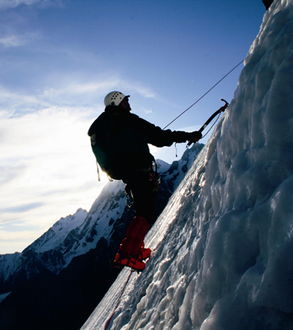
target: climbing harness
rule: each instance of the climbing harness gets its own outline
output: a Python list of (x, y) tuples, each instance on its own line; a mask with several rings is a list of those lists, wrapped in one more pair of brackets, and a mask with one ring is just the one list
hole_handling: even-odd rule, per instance
[(229, 75), (239, 66), (243, 63), (244, 59), (243, 59), (238, 63), (229, 71), (224, 75), (213, 85), (202, 95), (192, 104), (182, 112), (165, 126), (163, 129), (165, 129), (168, 127), (185, 113), (189, 110), (201, 100), (209, 93), (218, 85)]

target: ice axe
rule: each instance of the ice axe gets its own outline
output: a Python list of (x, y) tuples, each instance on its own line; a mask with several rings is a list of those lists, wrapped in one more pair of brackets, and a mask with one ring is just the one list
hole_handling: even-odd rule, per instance
[[(202, 133), (204, 129), (205, 129), (214, 118), (222, 112), (224, 112), (229, 105), (229, 104), (225, 99), (221, 99), (225, 104), (209, 117), (208, 119), (202, 126), (198, 131), (198, 132)], [(194, 142), (188, 142), (187, 146), (189, 146)]]

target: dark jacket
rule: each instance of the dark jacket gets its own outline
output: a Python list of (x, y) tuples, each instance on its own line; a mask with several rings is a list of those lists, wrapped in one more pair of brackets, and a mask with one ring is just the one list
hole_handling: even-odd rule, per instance
[(184, 142), (188, 140), (190, 133), (179, 131), (164, 130), (129, 112), (124, 112), (117, 108), (107, 109), (94, 121), (89, 130), (88, 134), (91, 138), (92, 149), (101, 168), (109, 174), (114, 179), (122, 179), (128, 176), (134, 170), (145, 169), (150, 167), (154, 158), (150, 153), (148, 143), (158, 147), (169, 146), (174, 142)]

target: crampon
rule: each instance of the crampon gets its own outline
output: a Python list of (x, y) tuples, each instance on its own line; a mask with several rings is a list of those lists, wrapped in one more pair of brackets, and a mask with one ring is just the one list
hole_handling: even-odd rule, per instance
[(142, 247), (138, 256), (131, 256), (127, 255), (120, 250), (116, 254), (113, 261), (115, 266), (120, 267), (126, 266), (131, 268), (134, 270), (139, 271), (143, 271), (145, 268), (146, 264), (145, 260), (149, 258), (150, 258), (151, 253), (151, 249)]

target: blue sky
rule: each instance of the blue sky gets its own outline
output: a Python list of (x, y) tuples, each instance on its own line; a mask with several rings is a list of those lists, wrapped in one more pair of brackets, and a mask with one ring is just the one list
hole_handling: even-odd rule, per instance
[[(20, 251), (45, 231), (59, 218), (74, 213), (78, 207), (89, 208), (107, 179), (97, 182), (95, 163), (86, 133), (91, 123), (103, 110), (103, 97), (110, 91), (116, 89), (131, 95), (130, 102), (134, 113), (158, 125), (163, 127), (193, 102), (246, 55), (259, 29), (265, 9), (261, 1), (180, 0), (123, 0), (0, 0), (0, 156), (1, 166), (0, 213), (0, 253)], [(180, 130), (193, 130), (199, 128), (212, 112), (222, 105), (220, 98), (233, 99), (241, 66), (198, 104), (169, 128)], [(175, 148), (152, 149), (156, 156), (170, 162), (175, 158)], [(184, 150), (185, 146), (179, 147), (179, 154)]]

